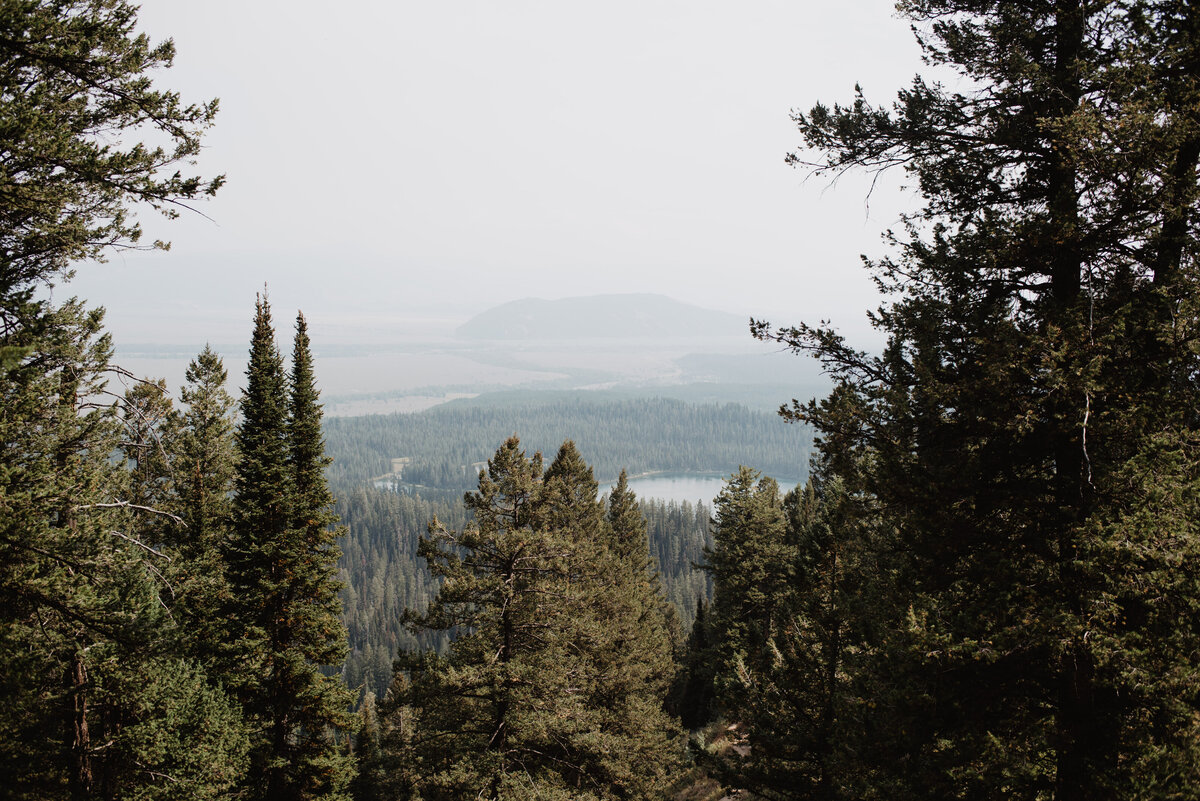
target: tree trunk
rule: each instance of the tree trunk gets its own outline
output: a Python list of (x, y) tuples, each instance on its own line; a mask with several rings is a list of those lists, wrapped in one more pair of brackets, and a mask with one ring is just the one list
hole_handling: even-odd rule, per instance
[(66, 696), (66, 737), (71, 746), (71, 767), (69, 779), (70, 798), (78, 801), (92, 798), (93, 774), (90, 757), (91, 744), (88, 725), (87, 684), (87, 673), (82, 653), (78, 650), (73, 653), (65, 676)]

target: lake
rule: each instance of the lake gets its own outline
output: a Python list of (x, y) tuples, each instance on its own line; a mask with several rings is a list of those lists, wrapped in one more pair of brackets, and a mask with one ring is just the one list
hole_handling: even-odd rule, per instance
[[(656, 498), (670, 501), (695, 503), (700, 500), (709, 505), (722, 489), (729, 474), (664, 473), (630, 479), (628, 483), (629, 487), (640, 498)], [(799, 480), (792, 478), (776, 478), (782, 491), (787, 491), (797, 484)]]

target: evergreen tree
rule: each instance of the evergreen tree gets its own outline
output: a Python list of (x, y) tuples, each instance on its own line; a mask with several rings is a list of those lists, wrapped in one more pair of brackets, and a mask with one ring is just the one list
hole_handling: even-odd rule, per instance
[(236, 434), (238, 453), (231, 533), (223, 546), (229, 589), (227, 618), (235, 628), (232, 646), (225, 662), (230, 681), (255, 732), (248, 789), (252, 797), (268, 799), (342, 798), (349, 780), (348, 765), (331, 740), (330, 727), (348, 724), (349, 694), (319, 668), (342, 658), (345, 633), (338, 620), (337, 585), (332, 576), (336, 560), (328, 493), (320, 473), (325, 463), (320, 441), (319, 419), (306, 331), (298, 326), (292, 389), (289, 393), (266, 298), (258, 298), (240, 422)]
[(714, 503), (713, 536), (715, 545), (706, 552), (706, 568), (714, 575), (713, 624), (716, 631), (717, 685), (737, 682), (736, 674), (747, 669), (758, 670), (768, 657), (768, 642), (778, 620), (780, 605), (793, 578), (794, 546), (788, 539), (782, 499), (776, 481), (743, 467), (729, 479)]
[[(171, 590), (169, 553), (160, 550), (162, 463), (149, 447), (157, 421), (140, 419), (148, 408), (163, 408), (148, 384), (132, 389), (125, 404), (104, 385), (110, 349), (100, 316), (73, 299), (58, 306), (37, 290), (69, 276), (72, 263), (137, 245), (141, 232), (130, 209), (139, 204), (174, 216), (180, 202), (213, 193), (222, 182), (186, 175), (176, 167), (196, 155), (217, 104), (185, 105), (176, 94), (156, 87), (148, 74), (171, 63), (172, 43), (154, 44), (134, 31), (136, 8), (120, 0), (31, 1), (0, 3), (0, 142), (5, 156), (0, 178), (0, 455), (0, 706), (0, 770), (9, 798), (209, 798), (227, 791), (240, 772), (246, 744), (230, 706), (197, 666), (178, 655), (165, 605)], [(114, 459), (122, 450), (137, 454), (131, 471)]]
[[(742, 788), (766, 799), (818, 799), (859, 798), (879, 790), (859, 772), (857, 754), (886, 748), (869, 730), (879, 722), (878, 699), (893, 691), (905, 693), (907, 686), (894, 687), (899, 675), (874, 676), (871, 671), (877, 654), (880, 599), (889, 596), (888, 574), (879, 561), (877, 535), (867, 523), (872, 517), (846, 493), (843, 479), (818, 471), (805, 487), (788, 493), (783, 502), (793, 576), (776, 600), (774, 620), (765, 635), (764, 659), (740, 661), (737, 671), (722, 682), (722, 701), (744, 728), (747, 748), (717, 762), (716, 768), (726, 784)], [(717, 599), (738, 583), (720, 572), (716, 573)], [(879, 688), (869, 685), (875, 679), (885, 679)]]
[(172, 444), (172, 460), (175, 473), (174, 490), (184, 526), (183, 540), (178, 545), (182, 551), (199, 555), (214, 551), (227, 532), (231, 510), (230, 499), (233, 491), (236, 459), (234, 448), (234, 401), (225, 388), (227, 373), (218, 354), (207, 346), (190, 364), (185, 374), (187, 383), (179, 396), (186, 409), (177, 416), (178, 434)]
[(696, 730), (714, 721), (717, 715), (715, 685), (715, 668), (717, 657), (713, 647), (714, 636), (705, 598), (697, 598), (693, 625), (683, 649), (679, 668), (671, 694), (669, 708), (679, 716), (682, 726), (689, 730)]
[[(107, 249), (136, 246), (142, 233), (129, 208), (139, 202), (174, 217), (180, 202), (214, 193), (223, 181), (185, 175), (175, 167), (199, 153), (200, 138), (215, 116), (217, 104), (185, 105), (176, 93), (157, 88), (148, 75), (171, 64), (175, 50), (170, 40), (153, 46), (145, 35), (134, 34), (137, 8), (121, 0), (29, 0), (0, 5), (0, 89), (5, 99), (0, 111), (6, 167), (0, 175), (0, 194), (6, 199), (0, 212), (0, 365), (10, 367), (33, 347), (15, 332), (55, 312), (47, 302), (34, 300), (33, 287), (67, 276), (73, 262), (102, 257)], [(159, 145), (146, 145), (145, 138), (153, 138)]]
[[(959, 92), (917, 79), (890, 113), (858, 97), (851, 107), (818, 107), (796, 118), (819, 172), (904, 165), (926, 197), (925, 209), (907, 220), (897, 256), (874, 263), (877, 279), (893, 298), (873, 319), (890, 339), (879, 358), (855, 352), (835, 332), (815, 327), (757, 331), (819, 356), (840, 384), (831, 399), (792, 406), (788, 414), (816, 424), (824, 456), (854, 493), (873, 499), (884, 527), (904, 546), (903, 559), (883, 560), (901, 593), (876, 613), (883, 632), (872, 665), (877, 746), (857, 767), (892, 798), (1047, 797), (1058, 799), (1194, 797), (1197, 786), (1194, 652), (1200, 647), (1200, 597), (1176, 578), (1192, 575), (1198, 530), (1178, 514), (1190, 505), (1196, 476), (1182, 452), (1200, 426), (1196, 350), (1198, 185), (1200, 14), (1179, 2), (980, 4), (922, 0), (903, 4), (931, 61), (966, 78)], [(1154, 492), (1141, 481), (1149, 464), (1162, 465), (1169, 484)], [(904, 693), (883, 693), (884, 677), (904, 684)], [(1167, 596), (1174, 619), (1159, 616)]]
[[(125, 431), (120, 447), (126, 458), (128, 471), (128, 499), (131, 504), (149, 509), (166, 512), (171, 504), (171, 467), (168, 451), (172, 430), (173, 404), (162, 379), (152, 382), (142, 380), (126, 391), (121, 408)], [(145, 538), (147, 542), (163, 542), (166, 518), (155, 519), (149, 515), (145, 521), (158, 531), (147, 531)]]
[(187, 408), (174, 414), (169, 445), (172, 499), (181, 524), (169, 528), (167, 544), (177, 554), (181, 568), (173, 571), (172, 611), (180, 623), (180, 631), (192, 656), (213, 666), (222, 650), (227, 627), (220, 618), (229, 596), (221, 550), (230, 530), (231, 501), (235, 472), (233, 400), (225, 389), (227, 374), (219, 356), (207, 346), (188, 366), (180, 398)]
[(202, 799), (226, 792), (241, 772), (246, 744), (231, 705), (196, 666), (177, 654), (163, 598), (170, 592), (168, 555), (140, 537), (145, 529), (129, 500), (130, 478), (111, 455), (119, 451), (123, 429), (116, 405), (103, 404), (109, 344), (100, 334), (100, 315), (71, 302), (24, 331), (25, 361), (5, 371), (3, 406), (11, 414), (3, 420), (3, 523), (0, 588), (4, 598), (0, 642), (7, 657), (0, 663), (5, 738), (0, 738), (0, 773), (12, 781), (5, 789), (14, 798), (169, 798), (181, 793)]
[[(459, 534), (434, 521), (420, 549), (442, 586), (426, 613), (409, 617), (415, 627), (458, 631), (447, 655), (411, 654), (397, 663), (401, 672), (391, 692), (390, 709), (407, 721), (408, 736), (399, 740), (395, 757), (407, 767), (407, 779), (420, 798), (642, 798), (655, 794), (674, 760), (670, 723), (661, 712), (663, 673), (654, 672), (667, 653), (659, 598), (646, 595), (652, 587), (645, 558), (623, 561), (597, 495), (596, 480), (568, 441), (543, 476), (540, 454), (527, 460), (514, 436), (499, 449), (479, 478), (479, 490), (464, 499), (476, 520)], [(626, 521), (630, 497), (621, 498), (617, 517)], [(631, 540), (637, 533), (626, 529), (619, 539)]]
[(293, 347), (287, 427), (287, 440), (292, 493), (289, 537), (293, 545), (287, 631), (282, 638), (296, 654), (288, 656), (286, 680), (282, 684), (291, 708), (287, 711), (286, 726), (276, 711), (275, 743), (285, 744), (292, 776), (277, 785), (278, 793), (270, 793), (271, 798), (286, 798), (292, 785), (291, 798), (342, 798), (354, 774), (353, 760), (339, 750), (333, 738), (334, 731), (353, 729), (353, 720), (348, 713), (355, 697), (337, 676), (323, 673), (321, 666), (339, 666), (347, 654), (346, 630), (341, 621), (336, 540), (345, 533), (333, 511), (334, 500), (326, 484), (325, 469), (331, 460), (325, 456), (321, 424), (322, 415), (305, 317), (298, 313)]

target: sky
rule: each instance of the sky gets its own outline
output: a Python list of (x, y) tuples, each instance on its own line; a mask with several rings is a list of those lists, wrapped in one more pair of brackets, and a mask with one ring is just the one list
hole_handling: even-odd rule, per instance
[(562, 0), (345, 0), (336, 4), (306, 0), (143, 0), (139, 27), (156, 40), (173, 37), (178, 51), (174, 67), (155, 79), (192, 102), (220, 98), (220, 112), (198, 163), (203, 174), (225, 173), (228, 184), (196, 213), (168, 223), (143, 214), (147, 240), (171, 239), (170, 253), (118, 253), (103, 265), (84, 265), (62, 294), (78, 294), (107, 307), (118, 343), (245, 340), (256, 292), (266, 284), (283, 320), (299, 307), (325, 341), (364, 342), (454, 325), (491, 306), (523, 297), (553, 298), (616, 292), (656, 292), (701, 306), (788, 323), (830, 319), (854, 340), (868, 337), (864, 314), (879, 303), (858, 256), (885, 253), (880, 234), (916, 203), (897, 173), (870, 190), (870, 176), (847, 175), (834, 183), (784, 165), (784, 155), (802, 145), (789, 112), (851, 99), (857, 82), (872, 100), (886, 104), (923, 66), (907, 23), (894, 17), (891, 0), (840, 2), (749, 0), (611, 0), (602, 4)]

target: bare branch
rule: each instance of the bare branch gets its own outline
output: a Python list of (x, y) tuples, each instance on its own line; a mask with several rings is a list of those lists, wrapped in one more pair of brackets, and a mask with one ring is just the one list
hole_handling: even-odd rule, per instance
[(172, 561), (170, 556), (159, 551), (149, 546), (134, 538), (115, 530), (110, 530), (110, 534), (133, 544), (156, 556), (160, 557), (168, 561)]
[(97, 508), (103, 508), (107, 509), (116, 508), (124, 508), (152, 513), (169, 518), (174, 522), (182, 526), (186, 527), (185, 523), (179, 516), (151, 507), (131, 503), (127, 501), (117, 501), (110, 503), (97, 503), (80, 505), (73, 507), (73, 510), (78, 511)]

